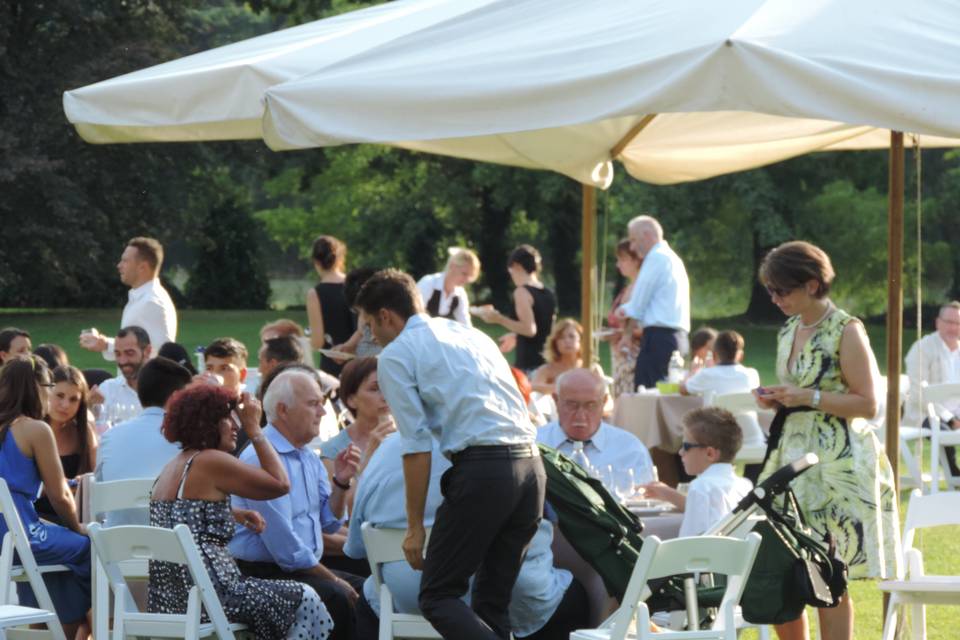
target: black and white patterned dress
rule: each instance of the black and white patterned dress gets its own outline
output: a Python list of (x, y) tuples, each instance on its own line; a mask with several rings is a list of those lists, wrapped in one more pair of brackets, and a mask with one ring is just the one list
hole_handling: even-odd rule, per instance
[[(333, 627), (333, 622), (323, 604), (312, 589), (292, 580), (266, 580), (243, 576), (226, 546), (235, 532), (229, 497), (219, 502), (182, 498), (183, 484), (193, 458), (185, 466), (176, 500), (150, 500), (150, 522), (152, 526), (172, 528), (178, 524), (185, 524), (190, 528), (211, 581), (229, 621), (247, 624), (258, 640), (280, 640), (290, 637), (321, 640), (327, 638)], [(188, 593), (193, 584), (186, 566), (151, 560), (149, 570), (148, 610), (152, 612), (182, 614), (186, 612)], [(203, 622), (209, 621), (204, 613)]]

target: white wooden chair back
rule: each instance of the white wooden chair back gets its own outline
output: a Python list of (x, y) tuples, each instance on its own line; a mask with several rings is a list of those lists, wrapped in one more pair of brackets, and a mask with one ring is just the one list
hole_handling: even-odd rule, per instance
[(419, 615), (395, 613), (392, 595), (388, 587), (383, 581), (382, 569), (383, 565), (390, 562), (406, 561), (401, 544), (407, 531), (400, 529), (375, 528), (370, 522), (364, 522), (361, 529), (364, 544), (371, 569), (371, 573), (378, 591), (380, 607), (380, 617), (379, 640), (388, 640), (392, 638), (423, 638), (436, 639), (442, 637), (425, 618)]
[[(10, 599), (10, 588), (14, 579), (25, 577), (33, 591), (40, 608), (52, 615), (52, 619), (45, 621), (52, 636), (58, 640), (65, 640), (64, 632), (56, 616), (53, 603), (42, 577), (41, 568), (37, 564), (30, 546), (29, 540), (5, 479), (0, 478), (0, 512), (8, 528), (0, 546), (0, 605), (7, 605)], [(42, 568), (51, 571), (64, 571), (69, 569), (61, 564)], [(13, 565), (14, 553), (18, 556), (21, 565)], [(0, 630), (0, 638), (4, 634)]]
[[(719, 394), (709, 392), (704, 395), (704, 406), (716, 406), (728, 410), (735, 416), (743, 431), (744, 442), (749, 443), (743, 446), (735, 458), (735, 462), (750, 463), (761, 463), (766, 455), (766, 445), (760, 442), (765, 439), (759, 427), (758, 416), (762, 410), (758, 407), (755, 396), (750, 392)], [(747, 433), (759, 429), (760, 433)]]
[[(943, 447), (960, 445), (960, 432), (940, 431), (941, 420), (936, 406), (948, 401), (957, 401), (960, 397), (960, 383), (924, 384), (922, 388), (922, 401), (925, 405), (930, 431), (930, 493), (939, 493), (939, 482), (942, 468), (949, 469), (946, 451)], [(948, 472), (946, 476), (948, 488), (960, 487), (960, 478), (954, 478)]]
[[(678, 637), (726, 640), (736, 638), (735, 607), (739, 602), (761, 541), (759, 534), (752, 532), (743, 540), (730, 538), (701, 536), (680, 538), (664, 541), (654, 536), (646, 538), (632, 573), (621, 606), (600, 627), (607, 632), (609, 640), (625, 640), (631, 622), (636, 615), (637, 639), (650, 638), (650, 613), (645, 602), (640, 599), (646, 596), (647, 580), (681, 574), (719, 573), (727, 576), (727, 583), (717, 618), (709, 630), (677, 632)], [(654, 637), (669, 637), (670, 632), (662, 632)], [(575, 639), (579, 636), (575, 631), (570, 637)]]
[[(171, 529), (143, 526), (121, 526), (105, 528), (94, 522), (88, 529), (94, 551), (106, 574), (114, 595), (114, 623), (113, 638), (117, 640), (131, 636), (153, 636), (187, 638), (191, 639), (215, 635), (222, 639), (231, 639), (235, 637), (233, 632), (245, 629), (243, 625), (229, 623), (202, 560), (189, 528), (181, 523)], [(131, 603), (122, 565), (129, 560), (169, 562), (186, 566), (194, 584), (188, 594), (187, 610), (185, 614), (141, 613)], [(201, 608), (205, 610), (210, 619), (209, 623), (201, 624)]]
[(99, 520), (107, 513), (125, 509), (149, 509), (152, 488), (155, 482), (155, 478), (137, 478), (112, 481), (92, 482), (90, 486), (90, 510), (94, 517)]

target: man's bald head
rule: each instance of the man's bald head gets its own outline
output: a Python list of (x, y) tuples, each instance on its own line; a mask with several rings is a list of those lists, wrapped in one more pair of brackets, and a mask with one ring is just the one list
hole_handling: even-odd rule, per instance
[(663, 229), (659, 222), (653, 217), (646, 215), (642, 215), (633, 218), (628, 224), (628, 236), (631, 244), (631, 248), (642, 258), (659, 242), (663, 240)]
[(605, 381), (589, 369), (578, 368), (565, 372), (558, 377), (554, 397), (557, 404), (559, 424), (569, 439), (582, 441), (590, 439), (599, 428), (606, 396)]

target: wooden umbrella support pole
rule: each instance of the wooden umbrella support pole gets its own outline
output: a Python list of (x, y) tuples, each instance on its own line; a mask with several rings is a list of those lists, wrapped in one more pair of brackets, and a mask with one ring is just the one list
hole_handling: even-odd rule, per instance
[(592, 306), (596, 264), (596, 251), (595, 224), (597, 212), (596, 187), (590, 185), (582, 184), (582, 226), (581, 305), (581, 323), (583, 327), (583, 334), (581, 342), (582, 355), (584, 366), (588, 367), (594, 362), (593, 343), (593, 319), (594, 315)]
[(904, 145), (902, 132), (892, 131), (889, 156), (888, 215), (888, 282), (887, 335), (887, 387), (886, 410), (886, 452), (893, 471), (897, 499), (899, 502), (899, 468), (900, 380), (902, 355), (903, 303), (903, 289), (902, 285), (904, 237)]

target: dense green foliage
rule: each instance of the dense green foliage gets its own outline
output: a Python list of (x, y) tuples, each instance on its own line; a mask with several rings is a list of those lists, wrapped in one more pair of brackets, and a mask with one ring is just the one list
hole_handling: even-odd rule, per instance
[[(298, 277), (311, 272), (304, 255), (318, 233), (340, 235), (350, 246), (350, 265), (396, 265), (419, 275), (442, 267), (448, 245), (475, 247), (485, 267), (473, 297), (505, 305), (511, 288), (504, 267), (505, 255), (518, 242), (531, 242), (543, 252), (547, 280), (557, 289), (562, 310), (579, 309), (580, 185), (556, 175), (369, 146), (274, 154), (259, 142), (93, 146), (82, 142), (63, 117), (61, 92), (172, 58), (371, 3), (345, 0), (127, 0), (54, 0), (42, 3), (13, 0), (0, 7), (0, 213), (5, 249), (0, 252), (0, 306), (115, 306), (124, 296), (113, 268), (126, 237), (153, 234), (168, 246), (169, 265), (187, 270), (186, 301), (196, 307), (258, 307), (266, 304), (266, 273)], [(801, 237), (822, 244), (833, 255), (839, 275), (835, 292), (842, 304), (863, 315), (883, 312), (886, 278), (886, 158), (883, 152), (814, 154), (758, 170), (690, 184), (660, 187), (638, 183), (621, 170), (611, 189), (600, 196), (600, 227), (607, 252), (607, 279), (613, 282), (612, 247), (629, 217), (647, 211), (659, 217), (690, 271), (696, 315), (746, 315), (759, 320), (777, 316), (754, 277), (761, 255), (781, 241)], [(960, 240), (954, 207), (960, 199), (960, 157), (932, 149), (923, 153), (924, 299), (929, 303), (960, 295), (960, 254), (949, 249)], [(912, 234), (916, 211), (908, 208), (906, 302), (913, 301), (912, 278), (918, 263)]]

